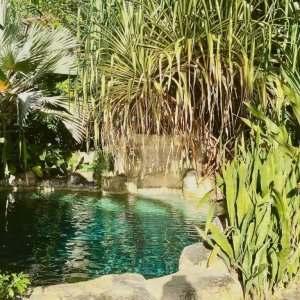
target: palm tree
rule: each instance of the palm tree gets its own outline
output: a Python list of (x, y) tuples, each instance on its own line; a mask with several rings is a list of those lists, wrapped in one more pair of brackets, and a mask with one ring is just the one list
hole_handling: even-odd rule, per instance
[(77, 142), (81, 142), (85, 133), (84, 126), (77, 108), (76, 110), (74, 104), (68, 97), (58, 96), (53, 96), (47, 91), (41, 88), (42, 81), (50, 74), (59, 74), (72, 75), (76, 74), (76, 54), (73, 52), (77, 45), (76, 39), (71, 34), (68, 30), (62, 27), (56, 28), (48, 28), (42, 27), (37, 24), (25, 25), (18, 19), (13, 6), (9, 0), (0, 0), (0, 101), (1, 125), (4, 137), (1, 142), (4, 143), (2, 162), (6, 165), (5, 152), (5, 146), (9, 141), (6, 132), (9, 128), (19, 131), (19, 139), (20, 149), (20, 156), (24, 159), (26, 168), (26, 139), (24, 135), (24, 126), (28, 119), (29, 113), (34, 112), (61, 120)]

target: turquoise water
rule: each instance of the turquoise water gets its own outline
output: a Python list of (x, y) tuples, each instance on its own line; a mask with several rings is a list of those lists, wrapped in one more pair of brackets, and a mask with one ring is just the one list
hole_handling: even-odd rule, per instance
[(193, 217), (189, 218), (181, 209), (161, 200), (127, 196), (104, 197), (78, 194), (70, 194), (54, 193), (50, 194), (26, 193), (10, 193), (0, 192), (0, 272), (22, 272), (29, 273), (32, 279), (33, 285), (46, 285), (67, 282), (75, 282), (97, 277), (106, 274), (130, 272), (140, 273), (147, 278), (157, 277), (177, 271), (180, 253), (184, 247), (200, 240), (195, 230)]

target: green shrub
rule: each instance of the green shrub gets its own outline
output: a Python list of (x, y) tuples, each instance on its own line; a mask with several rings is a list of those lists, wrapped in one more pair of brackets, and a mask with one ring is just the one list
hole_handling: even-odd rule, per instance
[[(83, 26), (81, 34), (85, 48), (83, 62), (79, 67), (82, 89), (81, 95), (88, 104), (90, 120), (96, 125), (89, 131), (95, 144), (117, 144), (121, 136), (130, 141), (137, 134), (178, 134), (189, 142), (191, 137), (198, 138), (205, 132), (214, 135), (220, 140), (227, 141), (241, 132), (240, 116), (249, 117), (249, 112), (243, 105), (244, 101), (261, 106), (264, 112), (272, 114), (276, 103), (275, 99), (276, 85), (280, 78), (280, 66), (284, 65), (293, 71), (299, 63), (299, 7), (294, 0), (254, 0), (240, 1), (218, 0), (207, 1), (199, 0), (125, 0), (103, 0), (101, 5), (98, 1), (91, 1), (93, 8), (87, 22), (88, 26)], [(105, 14), (104, 5), (108, 10)]]
[(29, 279), (29, 275), (21, 273), (17, 274), (12, 274), (10, 275), (0, 274), (0, 299), (18, 299), (28, 288), (28, 287), (31, 283)]
[[(254, 295), (260, 297), (266, 292), (285, 285), (297, 276), (300, 266), (300, 228), (299, 224), (300, 218), (300, 195), (297, 184), (300, 180), (300, 158), (291, 158), (277, 142), (270, 146), (258, 136), (256, 142), (252, 144), (252, 149), (247, 151), (244, 146), (239, 148), (238, 155), (223, 167), (222, 174), (218, 179), (218, 184), (224, 196), (227, 213), (227, 227), (223, 235), (208, 219), (205, 230), (198, 229), (201, 235), (213, 248), (213, 255), (219, 254), (229, 268), (237, 271), (243, 284), (245, 295)], [(207, 235), (210, 230), (211, 236)]]

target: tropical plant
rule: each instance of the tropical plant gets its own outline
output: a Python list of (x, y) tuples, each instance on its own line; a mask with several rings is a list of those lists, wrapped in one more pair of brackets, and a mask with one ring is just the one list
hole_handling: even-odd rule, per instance
[(71, 133), (77, 142), (81, 142), (85, 134), (84, 125), (84, 121), (80, 116), (77, 109), (74, 108), (74, 104), (68, 97), (58, 96), (51, 96), (50, 93), (41, 88), (43, 81), (47, 80), (48, 74), (64, 74), (68, 76), (71, 74), (75, 74), (76, 56), (73, 52), (77, 45), (76, 40), (67, 29), (62, 27), (54, 29), (52, 28), (43, 28), (36, 24), (24, 25), (17, 17), (12, 3), (7, 0), (0, 0), (0, 101), (1, 123), (0, 128), (2, 132), (3, 139), (2, 146), (2, 161), (4, 168), (5, 175), (9, 175), (8, 163), (6, 157), (7, 149), (17, 142), (17, 148), (19, 152), (19, 156), (23, 162), (23, 168), (27, 169), (27, 152), (25, 130), (26, 124), (31, 113), (43, 115), (52, 118), (60, 120)]
[[(129, 140), (137, 133), (174, 134), (180, 135), (186, 140), (216, 136), (217, 141), (229, 141), (241, 132), (240, 116), (248, 116), (249, 112), (243, 104), (246, 101), (259, 106), (266, 113), (271, 115), (275, 102), (276, 84), (280, 76), (280, 65), (284, 65), (294, 71), (299, 61), (299, 5), (293, 0), (261, 0), (239, 1), (217, 0), (210, 1), (168, 0), (158, 0), (96, 1), (90, 0), (93, 6), (88, 23), (88, 27), (82, 34), (85, 50), (80, 70), (81, 82), (83, 88), (81, 96), (90, 107), (90, 119), (93, 123), (94, 142), (98, 144), (101, 135), (103, 145), (119, 141), (119, 135)], [(103, 12), (102, 5), (105, 1), (107, 10)]]
[(4, 274), (0, 274), (0, 298), (4, 300), (7, 299), (19, 299), (19, 296), (22, 296), (24, 293), (28, 288), (28, 287), (31, 283), (29, 279), (29, 275), (21, 273), (17, 274), (12, 274), (8, 275)]
[(294, 73), (289, 70), (282, 69), (283, 78), (283, 82), (278, 82), (276, 90), (280, 96), (272, 113), (272, 117), (269, 117), (259, 109), (248, 103), (246, 103), (253, 117), (252, 121), (248, 119), (243, 119), (246, 124), (252, 129), (261, 134), (267, 139), (271, 137), (286, 151), (286, 153), (292, 157), (297, 157), (300, 153), (300, 78), (300, 74), (297, 70)]
[[(282, 147), (276, 143), (270, 146), (258, 136), (256, 142), (252, 144), (252, 149), (248, 151), (241, 145), (237, 156), (223, 167), (222, 174), (218, 180), (218, 184), (224, 196), (227, 213), (227, 227), (223, 235), (209, 219), (204, 230), (198, 229), (199, 233), (213, 248), (212, 256), (219, 255), (230, 269), (235, 269), (240, 276), (244, 289), (245, 295), (257, 296), (260, 300), (270, 291), (284, 286), (297, 276), (300, 266), (300, 230), (299, 226), (300, 208), (300, 195), (298, 189), (298, 183), (300, 179), (300, 157), (293, 158), (286, 154)], [(211, 231), (211, 236), (207, 235)]]

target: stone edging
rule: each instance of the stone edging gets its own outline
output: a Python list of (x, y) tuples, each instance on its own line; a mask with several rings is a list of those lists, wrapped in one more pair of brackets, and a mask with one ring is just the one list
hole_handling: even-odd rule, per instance
[(157, 278), (146, 280), (142, 275), (136, 274), (106, 275), (97, 279), (71, 284), (65, 284), (43, 287), (37, 287), (32, 289), (30, 295), (22, 299), (39, 300), (84, 300), (89, 299), (94, 300), (98, 299), (103, 300), (196, 300), (204, 299), (215, 300), (240, 300), (244, 299), (241, 285), (236, 276), (230, 274), (223, 262), (219, 258), (211, 267), (207, 268), (207, 261), (211, 251), (206, 248), (202, 243), (197, 243), (185, 248), (180, 256), (179, 267), (179, 271), (176, 273)]

